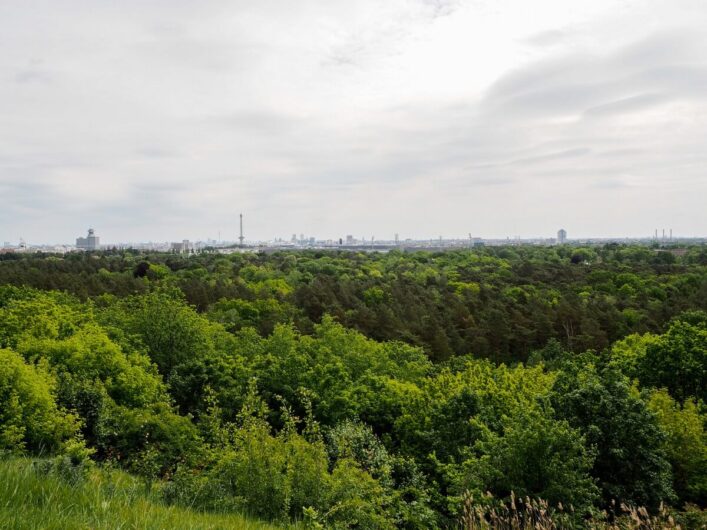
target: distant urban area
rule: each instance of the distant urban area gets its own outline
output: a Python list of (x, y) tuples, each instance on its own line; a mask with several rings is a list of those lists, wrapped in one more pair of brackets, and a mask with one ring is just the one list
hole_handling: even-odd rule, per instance
[(16, 243), (5, 241), (0, 249), (0, 253), (31, 252), (60, 253), (109, 250), (133, 250), (164, 252), (183, 254), (210, 252), (226, 254), (241, 252), (269, 252), (292, 249), (339, 249), (384, 252), (396, 249), (405, 250), (436, 250), (474, 248), (486, 246), (521, 245), (543, 246), (562, 245), (601, 245), (609, 243), (634, 243), (658, 246), (670, 246), (676, 248), (682, 245), (707, 243), (707, 237), (676, 237), (671, 229), (654, 229), (652, 234), (642, 238), (571, 238), (567, 230), (560, 228), (554, 237), (522, 238), (518, 236), (509, 236), (505, 238), (483, 238), (470, 234), (465, 238), (446, 238), (442, 236), (427, 239), (403, 238), (396, 233), (391, 240), (365, 236), (357, 237), (349, 233), (337, 239), (321, 239), (311, 235), (293, 233), (290, 238), (277, 238), (270, 240), (249, 240), (244, 235), (241, 215), (241, 227), (238, 237), (230, 239), (216, 239), (208, 238), (201, 240), (118, 242), (101, 243), (100, 237), (94, 228), (89, 228), (85, 236), (76, 237), (74, 245), (64, 244), (32, 243), (22, 238)]

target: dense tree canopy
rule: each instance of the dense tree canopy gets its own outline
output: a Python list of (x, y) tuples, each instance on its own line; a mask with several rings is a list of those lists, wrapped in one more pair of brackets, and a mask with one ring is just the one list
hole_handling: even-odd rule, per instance
[(616, 502), (656, 508), (664, 501), (680, 509), (686, 503), (706, 504), (705, 363), (707, 356), (707, 258), (700, 246), (678, 257), (644, 247), (611, 245), (593, 248), (500, 247), (465, 251), (373, 254), (332, 252), (176, 256), (172, 254), (113, 253), (4, 257), (0, 261), (0, 452), (71, 454), (74, 460), (108, 461), (153, 480), (162, 480), (165, 501), (203, 509), (243, 511), (267, 520), (304, 520), (315, 528), (453, 528), (469, 495), (486, 504), (503, 503), (516, 496), (545, 498), (551, 511), (561, 504), (573, 508), (567, 524), (576, 524)]

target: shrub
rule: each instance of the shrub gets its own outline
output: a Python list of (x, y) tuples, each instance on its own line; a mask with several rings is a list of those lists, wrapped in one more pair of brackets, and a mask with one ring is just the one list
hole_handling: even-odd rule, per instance
[(112, 405), (106, 413), (99, 428), (97, 446), (106, 456), (116, 460), (133, 471), (147, 477), (159, 477), (171, 474), (180, 463), (194, 464), (202, 459), (203, 453), (202, 443), (196, 427), (189, 418), (177, 415), (168, 405), (159, 403), (149, 408), (133, 409)]
[(247, 426), (238, 431), (234, 445), (218, 457), (218, 462), (210, 473), (211, 478), (228, 497), (240, 500), (244, 509), (249, 513), (268, 520), (286, 519), (301, 516), (303, 508), (321, 506), (326, 482), (326, 454), (322, 444), (310, 443), (297, 434), (272, 436), (266, 424), (260, 423)]
[(87, 477), (89, 473), (94, 467), (94, 463), (91, 457), (95, 451), (86, 447), (85, 443), (80, 438), (75, 438), (65, 443), (61, 454), (49, 460), (40, 460), (34, 463), (34, 467), (42, 475), (54, 474), (66, 483), (74, 485), (84, 481)]
[(400, 528), (428, 528), (436, 524), (436, 517), (430, 506), (430, 496), (425, 483), (425, 479), (414, 460), (390, 454), (369, 426), (356, 421), (345, 421), (330, 429), (326, 436), (330, 463), (330, 467), (334, 468), (345, 460), (354, 461), (358, 467), (367, 472), (380, 483), (383, 489), (383, 500), (386, 506), (386, 510)]
[(510, 498), (513, 492), (522, 497), (531, 496), (545, 499), (553, 505), (562, 504), (573, 507), (581, 515), (589, 513), (600, 492), (589, 474), (594, 460), (592, 452), (586, 449), (583, 438), (578, 430), (571, 428), (567, 422), (554, 420), (540, 413), (523, 411), (506, 420), (502, 435), (486, 429), (481, 439), (474, 446), (469, 457), (456, 472), (453, 481), (455, 490), (460, 494), (469, 489), (478, 496), (486, 491), (502, 498)]
[(38, 453), (44, 451), (53, 452), (60, 448), (63, 442), (76, 434), (78, 427), (78, 420), (58, 407), (53, 393), (55, 382), (43, 366), (27, 365), (19, 354), (11, 350), (0, 349), (0, 449), (20, 452), (27, 451)]

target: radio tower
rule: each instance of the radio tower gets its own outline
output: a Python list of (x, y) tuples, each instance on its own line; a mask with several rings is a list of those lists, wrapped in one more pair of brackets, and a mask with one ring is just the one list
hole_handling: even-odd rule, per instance
[(241, 212), (240, 217), (240, 232), (239, 239), (240, 245), (241, 249), (244, 245), (243, 226), (243, 215)]

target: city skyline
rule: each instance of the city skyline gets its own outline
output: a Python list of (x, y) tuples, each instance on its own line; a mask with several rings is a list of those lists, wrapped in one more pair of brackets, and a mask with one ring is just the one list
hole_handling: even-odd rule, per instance
[[(372, 237), (376, 240), (394, 241), (396, 237), (401, 241), (410, 240), (419, 241), (436, 240), (440, 238), (452, 240), (464, 240), (470, 237), (490, 240), (519, 239), (526, 240), (557, 239), (560, 230), (565, 230), (567, 240), (587, 240), (592, 239), (621, 240), (678, 239), (707, 239), (707, 230), (681, 233), (671, 227), (657, 227), (649, 228), (640, 233), (623, 233), (619, 230), (606, 234), (598, 234), (575, 229), (566, 230), (565, 226), (557, 224), (546, 233), (521, 232), (512, 234), (471, 232), (462, 227), (451, 233), (440, 233), (414, 234), (399, 229), (389, 232), (375, 229), (373, 234), (366, 235), (362, 230), (345, 229), (339, 233), (324, 229), (308, 232), (297, 229), (284, 228), (273, 234), (267, 234), (255, 227), (252, 233), (244, 229), (244, 241), (258, 242), (282, 240), (289, 240), (293, 234), (297, 236), (315, 237), (319, 241), (345, 239), (350, 235), (355, 239), (369, 241)], [(168, 231), (161, 237), (123, 237), (121, 227), (100, 227), (100, 239), (109, 243), (177, 242), (187, 239), (193, 241), (216, 241), (237, 243), (240, 239), (240, 223), (236, 216), (235, 228), (217, 228), (200, 234), (193, 230), (187, 230), (188, 233)], [(0, 226), (0, 241), (16, 244), (21, 240), (41, 245), (73, 245), (75, 241), (89, 230), (99, 231), (94, 224), (84, 224), (75, 232), (67, 232), (55, 239), (43, 237), (33, 238), (26, 237), (23, 233), (17, 235), (8, 233), (4, 226)], [(244, 222), (249, 224), (249, 219), (244, 216)]]
[(105, 241), (158, 241), (238, 236), (238, 212), (246, 214), (246, 238), (264, 240), (302, 232), (324, 238), (342, 237), (349, 233), (420, 238), (478, 236), (492, 238), (553, 236), (562, 225), (574, 237), (647, 237), (657, 228), (671, 227), (677, 236), (707, 236), (707, 154), (704, 149), (707, 127), (706, 4), (701, 0), (537, 0), (436, 0), (257, 2), (88, 1), (42, 2), (42, 8), (17, 0), (0, 4), (1, 66), (0, 87), (0, 239), (70, 243), (91, 224)]
[[(219, 246), (238, 246), (255, 247), (264, 245), (301, 246), (350, 246), (385, 245), (436, 244), (469, 243), (471, 247), (478, 242), (489, 242), (495, 244), (511, 243), (536, 243), (555, 244), (574, 243), (586, 241), (623, 241), (672, 243), (693, 241), (705, 243), (707, 236), (697, 236), (674, 234), (673, 229), (655, 228), (651, 233), (638, 236), (584, 236), (574, 237), (561, 227), (555, 234), (539, 234), (527, 236), (513, 235), (493, 237), (469, 233), (465, 235), (441, 235), (426, 237), (406, 236), (396, 232), (389, 237), (385, 236), (380, 237), (349, 233), (328, 237), (315, 234), (293, 233), (290, 238), (279, 234), (268, 238), (247, 238), (240, 225), (237, 237), (222, 236), (219, 230), (216, 238), (210, 236), (187, 239), (180, 237), (150, 240), (107, 240), (101, 237), (94, 228), (89, 228), (87, 237), (79, 236), (73, 239), (76, 244), (65, 241), (28, 241), (23, 237), (13, 243), (6, 238), (0, 237), (4, 248), (46, 247), (57, 246), (82, 250), (97, 250), (115, 247), (126, 248), (156, 245), (155, 249), (164, 245), (165, 249), (187, 249), (215, 244)], [(238, 221), (242, 222), (242, 213)]]

